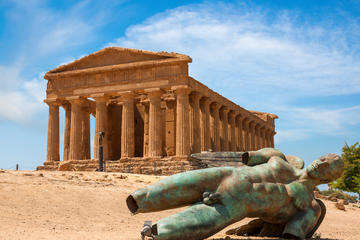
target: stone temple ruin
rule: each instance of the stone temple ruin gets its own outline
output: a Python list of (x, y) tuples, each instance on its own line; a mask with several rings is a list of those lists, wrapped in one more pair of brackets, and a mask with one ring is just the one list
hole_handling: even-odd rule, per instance
[[(47, 150), (46, 162), (37, 169), (57, 170), (66, 165), (66, 169), (92, 171), (98, 167), (98, 133), (104, 131), (105, 135), (103, 142), (104, 150), (103, 154), (107, 171), (159, 174), (170, 174), (187, 170), (202, 168), (202, 164), (189, 158), (190, 154), (208, 150), (219, 151), (233, 151), (256, 150), (261, 148), (274, 146), (275, 125), (273, 120), (278, 117), (273, 114), (246, 110), (212, 90), (188, 75), (188, 65), (193, 60), (188, 56), (176, 53), (154, 52), (116, 47), (108, 47), (70, 63), (56, 68), (48, 72), (44, 77), (47, 81), (47, 96), (44, 101), (49, 107)], [(65, 110), (65, 117), (63, 141), (63, 158), (60, 162), (59, 106)], [(96, 117), (95, 124), (93, 157), (91, 157), (90, 130), (90, 115)]]

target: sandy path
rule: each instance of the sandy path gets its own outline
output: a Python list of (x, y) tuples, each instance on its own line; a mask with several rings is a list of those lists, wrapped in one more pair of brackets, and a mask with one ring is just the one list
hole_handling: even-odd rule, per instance
[[(155, 213), (130, 216), (125, 203), (125, 197), (138, 188), (158, 181), (161, 177), (130, 174), (85, 172), (49, 172), (17, 171), (0, 171), (0, 240), (7, 239), (11, 240), (20, 239), (79, 239), (140, 239), (139, 232), (145, 219), (154, 221), (180, 210), (172, 210)], [(332, 202), (326, 202), (328, 212), (323, 223), (318, 231), (323, 239), (349, 239), (353, 240), (360, 239), (360, 208), (348, 207), (346, 211), (336, 210)], [(226, 237), (224, 230), (210, 239), (222, 239)], [(233, 237), (230, 239), (263, 239), (261, 238)], [(231, 227), (241, 225), (237, 223)]]

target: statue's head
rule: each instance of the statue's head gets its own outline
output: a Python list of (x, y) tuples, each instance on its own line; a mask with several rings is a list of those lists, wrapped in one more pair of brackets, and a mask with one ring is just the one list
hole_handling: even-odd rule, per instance
[(326, 183), (334, 181), (342, 175), (344, 168), (344, 163), (343, 159), (339, 156), (335, 154), (330, 154), (323, 156), (313, 161), (306, 169), (309, 176), (314, 179), (318, 180), (322, 183)]

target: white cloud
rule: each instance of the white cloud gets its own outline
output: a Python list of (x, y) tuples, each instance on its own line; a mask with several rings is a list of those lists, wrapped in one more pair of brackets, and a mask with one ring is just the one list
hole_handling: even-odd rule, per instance
[(0, 65), (0, 83), (2, 86), (7, 84), (7, 87), (2, 87), (0, 91), (0, 119), (4, 119), (17, 122), (26, 122), (30, 121), (35, 114), (44, 109), (44, 105), (42, 101), (44, 99), (46, 91), (46, 82), (42, 78), (43, 73), (37, 78), (30, 80), (25, 80), (20, 77), (21, 69), (16, 67), (8, 67)]
[[(344, 35), (349, 34), (346, 29), (342, 31), (323, 25), (318, 26), (299, 24), (290, 12), (281, 12), (271, 22), (265, 13), (258, 9), (252, 9), (243, 5), (205, 4), (199, 4), (170, 10), (150, 18), (142, 23), (128, 28), (124, 37), (119, 38), (109, 45), (119, 45), (124, 47), (173, 51), (188, 54), (193, 58), (193, 62), (190, 66), (190, 71), (192, 75), (212, 88), (219, 90), (231, 99), (238, 98), (239, 102), (247, 103), (256, 101), (258, 105), (275, 92), (282, 95), (281, 99), (307, 95), (334, 95), (356, 93), (360, 93), (360, 57), (356, 55), (350, 45)], [(243, 90), (241, 96), (233, 90), (234, 85)]]
[(84, 0), (76, 3), (65, 10), (53, 9), (47, 6), (46, 2), (34, 0), (30, 1), (26, 1), (12, 0), (13, 5), (6, 14), (6, 19), (12, 26), (17, 43), (16, 57), (6, 65), (0, 65), (0, 119), (4, 119), (19, 122), (28, 122), (33, 120), (33, 116), (45, 109), (47, 105), (42, 102), (46, 95), (46, 82), (42, 77), (45, 73), (41, 73), (38, 77), (34, 78), (33, 63), (38, 64), (51, 56), (71, 47), (78, 46), (88, 42), (94, 38), (96, 29), (104, 23), (103, 15), (106, 9), (98, 7), (98, 3), (93, 1)]
[(351, 128), (360, 123), (360, 106), (336, 109), (330, 105), (318, 108), (315, 101), (313, 107), (302, 107), (298, 104), (290, 105), (299, 97), (305, 98), (351, 94), (360, 94), (360, 45), (354, 39), (360, 35), (359, 24), (349, 18), (348, 25), (338, 26), (330, 22), (314, 25), (299, 20), (296, 13), (283, 11), (271, 16), (261, 9), (242, 5), (209, 4), (209, 3), (176, 8), (154, 16), (141, 23), (128, 28), (125, 35), (108, 44), (132, 48), (137, 48), (158, 51), (173, 51), (190, 55), (193, 59), (190, 69), (190, 74), (221, 94), (246, 108), (273, 112), (279, 115), (277, 122), (277, 141), (300, 140), (316, 135), (340, 135), (353, 134)]
[(22, 80), (21, 79), (20, 75), (20, 71), (19, 67), (11, 66), (4, 66), (0, 65), (0, 81), (1, 89), (3, 90), (7, 90), (16, 88)]
[(17, 38), (22, 39), (21, 43), (18, 47), (27, 60), (31, 57), (47, 56), (47, 55), (63, 51), (72, 47), (80, 46), (96, 38), (95, 31), (107, 21), (104, 15), (108, 10), (106, 5), (96, 1), (83, 0), (76, 2), (67, 9), (57, 9), (49, 7), (45, 1), (11, 1), (15, 3), (8, 13), (8, 21), (12, 23), (16, 32)]
[(353, 137), (359, 134), (353, 131), (353, 127), (360, 124), (360, 105), (356, 105), (356, 106), (334, 109), (314, 107), (293, 107), (287, 106), (275, 107), (280, 117), (279, 124), (280, 130), (277, 131), (276, 142), (293, 141), (305, 139), (311, 136), (333, 136)]

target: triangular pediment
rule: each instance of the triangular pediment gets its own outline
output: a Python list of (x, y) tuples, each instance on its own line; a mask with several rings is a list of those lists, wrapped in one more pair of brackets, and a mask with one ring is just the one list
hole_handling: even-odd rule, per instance
[(47, 75), (57, 74), (61, 73), (79, 71), (83, 72), (87, 70), (103, 68), (109, 69), (109, 67), (114, 66), (121, 66), (125, 65), (134, 64), (141, 65), (141, 62), (145, 64), (149, 62), (164, 62), (176, 60), (180, 60), (184, 61), (191, 62), (191, 58), (187, 56), (182, 54), (162, 52), (155, 52), (133, 49), (124, 48), (118, 47), (108, 47), (101, 50), (67, 64), (63, 65), (52, 70), (47, 73)]

